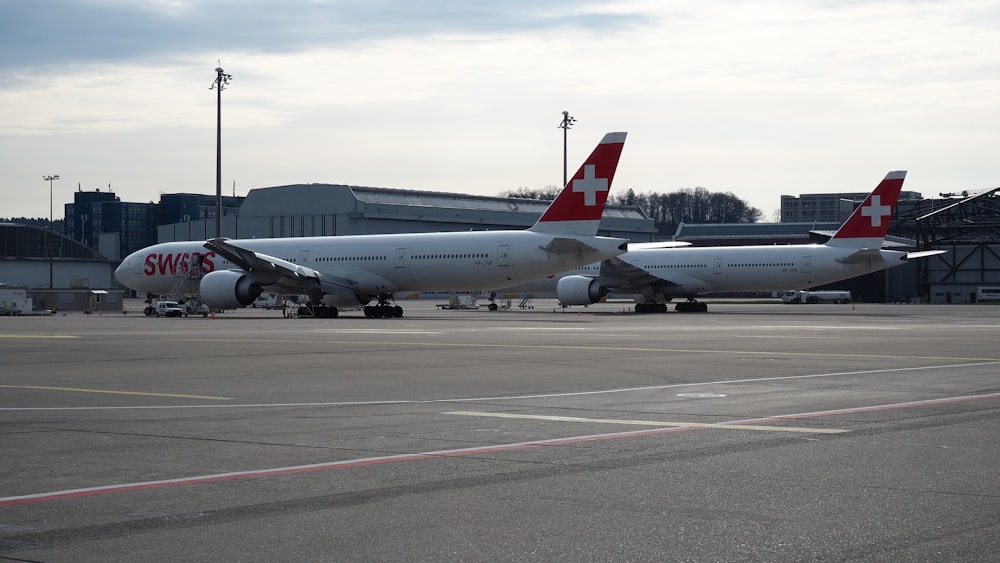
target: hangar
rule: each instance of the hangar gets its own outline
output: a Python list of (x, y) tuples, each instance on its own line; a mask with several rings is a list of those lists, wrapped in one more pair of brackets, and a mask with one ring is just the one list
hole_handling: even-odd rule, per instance
[(119, 264), (102, 256), (94, 250), (69, 237), (40, 227), (0, 222), (0, 283), (10, 287), (29, 288), (35, 309), (121, 312), (123, 290), (114, 288), (114, 270)]
[[(298, 184), (250, 190), (236, 215), (223, 217), (222, 236), (232, 238), (328, 236), (479, 230), (521, 229), (530, 227), (548, 206), (549, 201), (335, 184)], [(655, 222), (636, 206), (607, 206), (602, 219), (599, 234), (639, 241), (652, 241), (655, 233)], [(206, 219), (158, 227), (158, 242), (201, 240), (215, 237), (215, 221)]]

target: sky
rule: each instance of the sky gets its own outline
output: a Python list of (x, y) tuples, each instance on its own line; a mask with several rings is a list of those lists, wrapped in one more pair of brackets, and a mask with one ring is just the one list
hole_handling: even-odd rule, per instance
[(578, 0), (480, 2), (468, 0), (0, 0), (0, 217), (48, 217), (50, 201), (48, 174), (61, 176), (51, 185), (56, 220), (76, 190), (112, 189), (124, 202), (158, 201), (160, 193), (215, 193), (217, 92), (211, 89), (219, 65), (233, 78), (222, 93), (222, 192), (244, 195), (253, 188), (315, 182), (493, 195), (523, 187), (540, 189), (563, 181), (563, 110), (577, 120), (567, 133), (568, 171), (572, 174), (606, 131), (629, 132), (611, 192), (667, 192), (696, 187), (735, 194), (773, 220), (783, 194), (870, 191), (889, 170), (909, 170), (904, 188), (934, 198), (940, 193), (1000, 186), (1000, 4), (993, 0), (633, 0), (602, 2)]

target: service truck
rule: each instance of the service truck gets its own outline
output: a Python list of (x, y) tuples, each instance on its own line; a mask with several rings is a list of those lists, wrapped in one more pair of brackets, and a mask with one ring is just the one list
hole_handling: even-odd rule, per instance
[(845, 290), (816, 290), (812, 291), (802, 290), (790, 290), (782, 293), (781, 297), (783, 303), (835, 303), (839, 304), (851, 302), (851, 295), (849, 291)]
[(25, 288), (10, 287), (0, 283), (0, 315), (11, 315), (18, 316), (22, 314), (31, 314), (33, 307), (33, 302), (28, 290)]

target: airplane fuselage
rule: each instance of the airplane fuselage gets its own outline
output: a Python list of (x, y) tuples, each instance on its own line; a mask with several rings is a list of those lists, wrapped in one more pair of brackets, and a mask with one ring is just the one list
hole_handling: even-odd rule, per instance
[(693, 297), (702, 293), (725, 292), (773, 291), (806, 288), (851, 278), (894, 266), (907, 256), (905, 252), (881, 250), (871, 258), (860, 262), (846, 263), (842, 261), (857, 249), (816, 244), (806, 245), (775, 245), (673, 248), (632, 250), (610, 260), (643, 270), (647, 274), (640, 278), (618, 275), (621, 269), (594, 263), (554, 276), (498, 290), (502, 292), (554, 293), (559, 278), (572, 275), (595, 277), (604, 285), (611, 287), (613, 293), (631, 293), (649, 300), (661, 300), (676, 297)]
[[(482, 290), (541, 277), (618, 254), (624, 241), (616, 238), (558, 236), (527, 231), (518, 231), (386, 234), (354, 236), (232, 240), (240, 247), (280, 259), (300, 267), (321, 272), (350, 281), (355, 293), (363, 297), (403, 291)], [(179, 279), (188, 277), (193, 256), (200, 256), (202, 274), (236, 268), (231, 262), (205, 247), (202, 241), (159, 243), (129, 256), (118, 269), (118, 280), (129, 279), (128, 286), (152, 294), (169, 295), (176, 289)], [(577, 239), (588, 247), (575, 252), (553, 252), (553, 240)], [(263, 285), (265, 290), (283, 292), (281, 284)]]

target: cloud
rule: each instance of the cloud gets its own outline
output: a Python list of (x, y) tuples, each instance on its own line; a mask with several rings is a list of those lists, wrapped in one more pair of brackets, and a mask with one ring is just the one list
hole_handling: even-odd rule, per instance
[(542, 3), (520, 0), (497, 3), (468, 2), (461, 0), (434, 0), (402, 2), (388, 0), (287, 2), (279, 0), (213, 1), (164, 0), (141, 2), (114, 0), (15, 0), (6, 2), (0, 30), (0, 50), (6, 54), (0, 61), (2, 68), (29, 71), (38, 67), (102, 62), (127, 63), (157, 58), (176, 59), (191, 53), (230, 52), (286, 53), (323, 47), (363, 46), (392, 38), (420, 37), (437, 34), (500, 34), (510, 32), (542, 32), (547, 29), (571, 27), (608, 29), (641, 24), (642, 15), (604, 10), (599, 2), (569, 1)]

